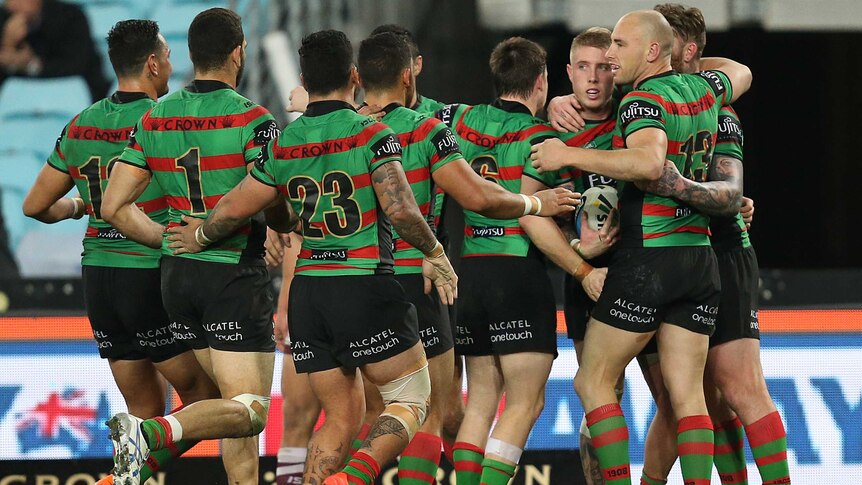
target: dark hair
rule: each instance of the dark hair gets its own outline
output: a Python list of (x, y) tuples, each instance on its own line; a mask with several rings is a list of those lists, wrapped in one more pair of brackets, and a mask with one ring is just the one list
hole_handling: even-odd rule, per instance
[(310, 93), (325, 94), (342, 88), (348, 84), (353, 63), (353, 50), (350, 42), (343, 32), (335, 30), (324, 30), (310, 34), (303, 39), (299, 49), (300, 67), (307, 91)]
[(498, 96), (507, 95), (515, 95), (527, 97), (532, 93), (534, 84), (537, 77), (545, 72), (546, 66), (546, 50), (534, 42), (521, 37), (512, 37), (499, 43), (492, 52), (489, 63), (495, 88)]
[(409, 47), (411, 58), (416, 59), (420, 54), (419, 48), (415, 38), (410, 30), (404, 27), (396, 24), (385, 24), (379, 26), (372, 31), (370, 35), (371, 36), (377, 35), (383, 33), (392, 33), (403, 37)]
[(656, 5), (654, 9), (663, 15), (673, 30), (675, 35), (679, 37), (685, 42), (694, 42), (697, 47), (696, 58), (700, 58), (704, 50), (706, 43), (706, 30), (705, 21), (702, 11), (695, 7), (688, 7), (678, 4), (668, 3)]
[(360, 44), (358, 56), (358, 68), (365, 89), (370, 91), (389, 88), (397, 84), (400, 76), (404, 69), (409, 68), (411, 64), (411, 59), (409, 47), (402, 37), (394, 33), (384, 32), (370, 37), (364, 40)]
[(139, 74), (148, 57), (164, 47), (159, 37), (159, 28), (157, 22), (150, 20), (123, 20), (115, 24), (108, 33), (107, 37), (108, 51), (109, 58), (117, 77), (133, 76)]
[(243, 43), (244, 35), (240, 16), (231, 10), (223, 8), (210, 8), (200, 13), (193, 19), (188, 32), (188, 39), (189, 53), (196, 70), (206, 71), (219, 69), (224, 65), (232, 51)]

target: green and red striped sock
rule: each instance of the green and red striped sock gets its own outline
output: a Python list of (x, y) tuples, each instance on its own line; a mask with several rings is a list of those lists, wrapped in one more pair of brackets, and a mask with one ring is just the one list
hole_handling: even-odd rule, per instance
[(380, 472), (380, 467), (376, 460), (371, 456), (363, 452), (356, 452), (342, 471), (348, 475), (348, 482), (353, 485), (372, 485)]
[(628, 429), (619, 403), (614, 402), (600, 406), (586, 414), (586, 419), (596, 453), (606, 485), (631, 485), (631, 478), (628, 447), (629, 443)]
[(470, 443), (464, 442), (456, 442), (453, 447), (453, 452), (454, 464), (456, 475), (456, 481), (458, 485), (479, 485), (482, 474), (482, 464), (484, 456), (484, 450)]
[(140, 428), (151, 451), (161, 450), (174, 444), (171, 427), (167, 420), (163, 417), (156, 417), (141, 421)]
[(151, 451), (146, 461), (141, 470), (141, 484), (149, 478), (153, 476), (159, 470), (163, 468), (198, 443), (198, 441), (181, 440), (166, 447), (159, 450)]
[(714, 423), (715, 430), (714, 435), (714, 462), (722, 484), (727, 485), (748, 485), (744, 448), (744, 429), (739, 417), (722, 424)]
[(644, 472), (643, 471), (640, 481), (640, 485), (663, 485), (667, 484), (667, 480), (656, 479), (651, 477)]
[(361, 427), (360, 431), (354, 439), (352, 443), (346, 458), (346, 461), (349, 461), (352, 456), (361, 448), (371, 429), (371, 424), (364, 423)]
[(515, 473), (516, 465), (503, 462), (489, 458), (485, 458), (482, 462), (482, 472), (480, 480), (480, 485), (507, 485)]
[(414, 485), (429, 484), (436, 485), (436, 476), (440, 461), (442, 441), (440, 437), (429, 433), (417, 432), (403, 452), (398, 464), (398, 482), (402, 485)]
[(444, 439), (442, 440), (443, 452), (449, 462), (454, 466), (454, 459), (453, 452), (454, 442), (449, 442)]
[(678, 421), (677, 437), (678, 451), (684, 483), (688, 485), (709, 485), (712, 473), (714, 450), (714, 433), (711, 419), (706, 415), (695, 415), (684, 417)]
[(767, 415), (755, 422), (745, 427), (746, 434), (764, 485), (782, 485), (791, 483), (787, 458), (786, 430), (779, 413), (776, 411)]

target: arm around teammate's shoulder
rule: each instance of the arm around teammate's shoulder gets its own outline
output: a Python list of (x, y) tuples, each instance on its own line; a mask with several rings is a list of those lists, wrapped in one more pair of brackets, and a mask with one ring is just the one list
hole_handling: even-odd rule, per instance
[(753, 74), (748, 66), (727, 58), (713, 57), (708, 57), (701, 60), (701, 66), (702, 71), (713, 70), (720, 71), (726, 75), (731, 85), (731, 98), (726, 100), (724, 104), (729, 104), (740, 98), (743, 94), (749, 90), (753, 80)]

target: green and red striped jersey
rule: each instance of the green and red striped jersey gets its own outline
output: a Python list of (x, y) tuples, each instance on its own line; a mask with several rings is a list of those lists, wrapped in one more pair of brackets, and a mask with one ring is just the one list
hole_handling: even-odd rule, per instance
[[(435, 222), (433, 217), (441, 212), (434, 206), (437, 202), (432, 175), (438, 169), (455, 160), (462, 158), (459, 146), (451, 130), (440, 120), (393, 103), (384, 108), (384, 117), (380, 120), (392, 129), (398, 138), (402, 148), (402, 163), (404, 171), (422, 215), (433, 229)], [(423, 253), (397, 236), (397, 231), (393, 230), (394, 246), (395, 274), (414, 274), (422, 272)]]
[(417, 100), (411, 108), (415, 111), (419, 113), (428, 114), (432, 114), (437, 111), (445, 107), (445, 104), (430, 98), (417, 94)]
[(393, 274), (392, 227), (379, 205), (370, 175), (379, 167), (389, 162), (400, 163), (402, 151), (397, 137), (391, 129), (367, 116), (360, 115), (347, 102), (331, 100), (311, 103), (303, 115), (286, 127), (283, 133), (266, 147), (250, 174), (264, 184), (276, 187), (289, 202), (302, 221), (303, 241), (295, 271), (297, 275), (318, 276)]
[[(180, 224), (182, 214), (205, 219), (219, 200), (247, 175), (247, 167), (260, 153), (261, 147), (277, 136), (278, 131), (274, 118), (267, 110), (242, 96), (227, 84), (218, 81), (196, 80), (181, 90), (168, 96), (145, 114), (138, 124), (120, 161), (152, 172), (152, 177), (164, 191), (169, 207), (169, 226)], [(263, 264), (263, 243), (265, 239), (265, 225), (261, 216), (255, 216), (245, 223), (233, 234), (210, 245), (200, 253), (178, 256), (203, 261), (236, 264)], [(162, 248), (162, 254), (172, 255), (165, 238)]]
[[(530, 164), (531, 145), (558, 135), (554, 129), (531, 114), (528, 108), (520, 103), (498, 99), (493, 104), (472, 106), (456, 104), (447, 106), (438, 112), (437, 116), (453, 129), (465, 159), (479, 175), (514, 193), (520, 193), (521, 177), (525, 166)], [(500, 220), (488, 218), (474, 212), (465, 210), (465, 236), (462, 257), (493, 256), (526, 256), (530, 245), (530, 241), (516, 219)]]
[[(613, 178), (585, 171), (572, 167), (565, 167), (555, 171), (547, 171), (540, 173), (529, 162), (524, 169), (524, 174), (542, 183), (549, 188), (571, 182), (574, 186), (574, 191), (582, 193), (589, 188), (600, 185), (616, 186), (617, 182)], [(563, 133), (559, 136), (567, 146), (603, 150), (611, 150), (616, 123), (616, 108), (609, 119), (601, 120), (586, 120), (584, 129), (575, 132)]]
[[(722, 155), (734, 158), (743, 162), (743, 131), (737, 114), (731, 106), (724, 106), (720, 111), (718, 119), (718, 131), (715, 152), (715, 156)], [(721, 217), (713, 216), (710, 221), (711, 243), (716, 250), (730, 250), (736, 248), (746, 248), (751, 246), (748, 232), (740, 214), (730, 217)]]
[[(621, 134), (614, 148), (625, 147), (626, 137), (643, 128), (656, 128), (665, 131), (668, 141), (667, 158), (673, 162), (683, 176), (695, 181), (705, 181), (716, 140), (718, 111), (732, 98), (730, 81), (720, 71), (706, 71), (695, 74), (682, 74), (669, 71), (644, 80), (622, 99), (618, 115), (617, 128)], [(709, 245), (709, 217), (671, 197), (663, 197), (641, 191), (633, 184), (624, 184), (620, 200), (622, 245), (629, 247), (664, 247)]]
[[(131, 268), (158, 268), (161, 255), (158, 249), (153, 249), (128, 239), (101, 218), (101, 203), (111, 169), (127, 144), (133, 127), (143, 114), (155, 104), (145, 93), (131, 92), (116, 92), (111, 96), (95, 103), (74, 117), (64, 129), (47, 161), (48, 165), (71, 176), (78, 192), (86, 205), (88, 217), (88, 225), (83, 241), (82, 265)], [(167, 204), (157, 183), (151, 183), (136, 201), (137, 206), (156, 222), (166, 225), (168, 216)]]

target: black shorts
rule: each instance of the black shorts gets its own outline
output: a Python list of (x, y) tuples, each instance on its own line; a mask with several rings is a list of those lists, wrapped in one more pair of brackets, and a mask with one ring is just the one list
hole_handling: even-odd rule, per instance
[(427, 358), (431, 358), (444, 353), (453, 348), (454, 344), (448, 309), (442, 303), (436, 288), (432, 288), (431, 294), (425, 294), (423, 276), (419, 274), (408, 274), (404, 275), (396, 275), (395, 278), (404, 290), (408, 301), (413, 304), (417, 312), (419, 336), (422, 341)]
[(697, 333), (711, 335), (715, 328), (721, 287), (715, 254), (710, 246), (688, 247), (636, 248), (618, 248), (612, 259), (602, 294), (592, 313), (596, 320), (627, 331), (643, 333), (657, 330), (662, 322), (677, 325)]
[(719, 310), (716, 320), (716, 329), (710, 340), (710, 347), (731, 341), (744, 338), (760, 339), (758, 318), (759, 276), (759, 270), (756, 256), (753, 246), (744, 249), (716, 252), (722, 289)]
[[(567, 329), (567, 334), (570, 339), (577, 341), (583, 341), (585, 338), (586, 328), (592, 312), (596, 304), (586, 293), (581, 283), (572, 276), (566, 273), (564, 287), (564, 312)], [(657, 352), (657, 341), (654, 335), (639, 355), (652, 354)]]
[(460, 262), (459, 298), (455, 336), (456, 353), (467, 356), (499, 355), (523, 352), (543, 352), (556, 354), (556, 307), (552, 287), (543, 262), (533, 255), (526, 257), (497, 256), (466, 258)]
[(176, 339), (188, 342), (189, 346), (196, 349), (210, 348), (223, 351), (250, 352), (272, 352), (275, 348), (273, 329), (274, 300), (268, 272), (263, 265), (233, 264), (209, 262), (177, 257), (163, 257), (161, 266), (162, 272), (162, 295), (166, 309), (172, 321), (172, 329)]
[(288, 321), (293, 357), (297, 373), (309, 373), (341, 367), (352, 368), (385, 360), (412, 348), (419, 340), (416, 308), (408, 301), (404, 290), (392, 275), (344, 276), (307, 276), (297, 275), (292, 281), (289, 294)]
[(149, 269), (83, 266), (82, 273), (87, 314), (102, 358), (121, 360), (136, 360), (148, 358), (157, 363), (174, 357), (190, 349), (186, 344), (175, 340), (170, 328), (170, 321), (162, 303), (159, 268)]

